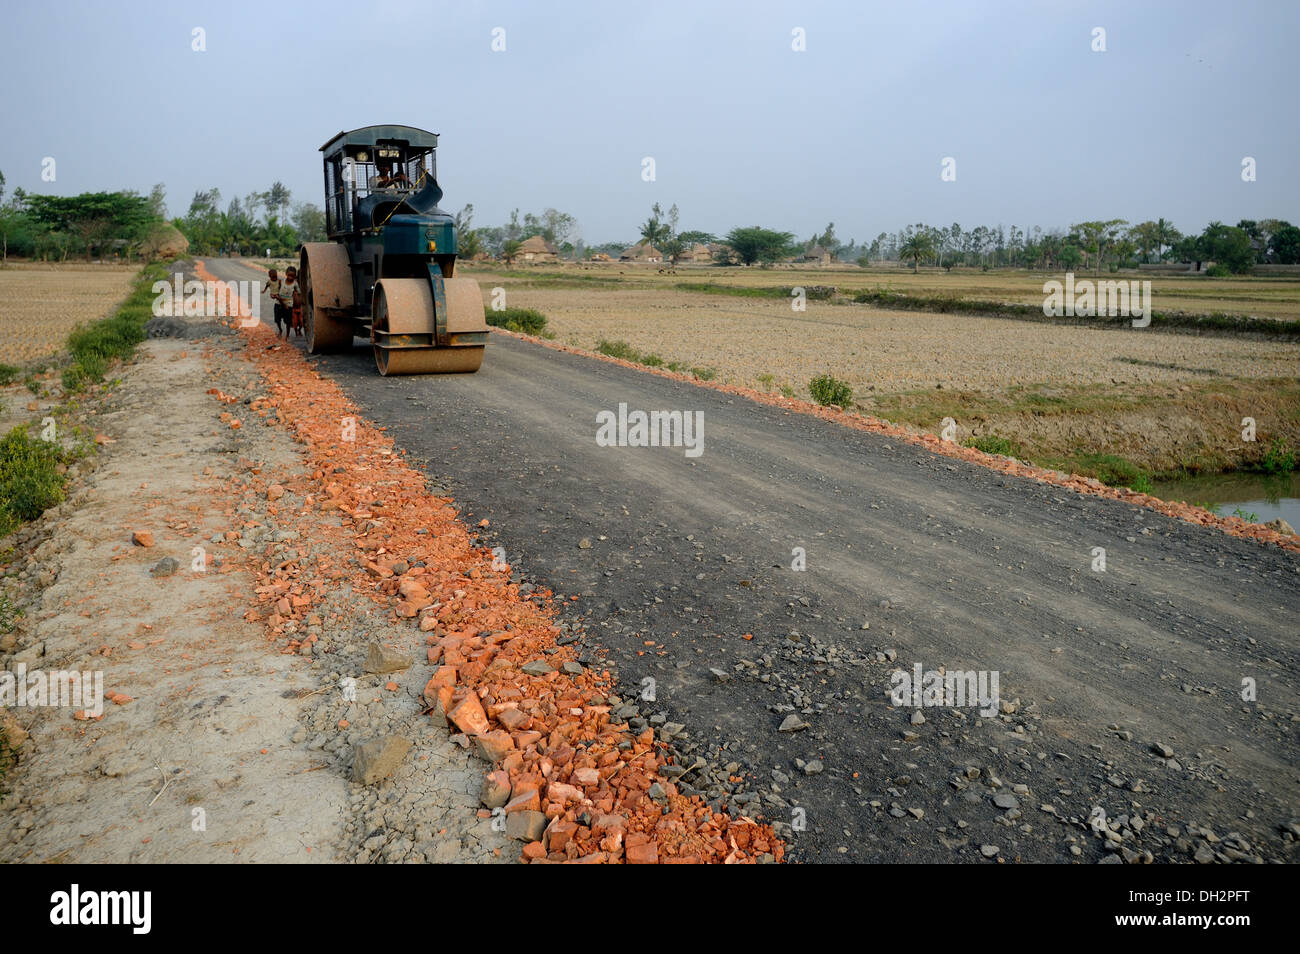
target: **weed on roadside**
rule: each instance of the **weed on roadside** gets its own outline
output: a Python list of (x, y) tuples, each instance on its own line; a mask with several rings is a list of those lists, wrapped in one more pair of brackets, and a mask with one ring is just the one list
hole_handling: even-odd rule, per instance
[(502, 328), (514, 332), (537, 336), (542, 336), (547, 324), (547, 317), (535, 309), (519, 308), (506, 308), (499, 310), (489, 309), (486, 314), (486, 320), (489, 325)]
[(58, 470), (64, 456), (56, 444), (27, 436), (27, 425), (18, 425), (0, 441), (0, 537), (7, 535), (23, 522), (33, 519), (63, 500), (65, 478)]
[(817, 403), (824, 406), (837, 406), (844, 408), (851, 406), (853, 399), (853, 392), (851, 386), (845, 381), (836, 378), (827, 372), (812, 378), (808, 385), (810, 394)]
[(968, 438), (963, 442), (964, 446), (974, 448), (986, 453), (1010, 457), (1019, 458), (1023, 455), (1020, 446), (1009, 439), (994, 435), (981, 435)]

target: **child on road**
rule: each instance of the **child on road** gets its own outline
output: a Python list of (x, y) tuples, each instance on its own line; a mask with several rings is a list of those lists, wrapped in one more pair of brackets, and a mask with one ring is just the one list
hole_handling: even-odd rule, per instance
[(281, 332), (281, 324), (283, 321), (283, 337), (288, 340), (293, 323), (292, 319), (295, 297), (299, 294), (296, 268), (291, 266), (285, 270), (284, 281), (280, 283), (276, 309), (276, 315), (277, 337)]
[(282, 318), (280, 302), (280, 292), (282, 283), (279, 278), (277, 269), (271, 268), (268, 272), (268, 279), (266, 283), (266, 291), (270, 298), (273, 305), (274, 318), (278, 337)]

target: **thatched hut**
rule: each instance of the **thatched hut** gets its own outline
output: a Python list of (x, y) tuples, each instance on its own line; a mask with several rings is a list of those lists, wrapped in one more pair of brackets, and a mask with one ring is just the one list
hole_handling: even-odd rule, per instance
[(619, 261), (652, 264), (659, 264), (663, 262), (663, 254), (647, 242), (643, 242), (626, 249), (619, 255)]
[(540, 235), (534, 235), (522, 242), (517, 253), (516, 260), (528, 264), (544, 264), (557, 263), (559, 259), (558, 249)]

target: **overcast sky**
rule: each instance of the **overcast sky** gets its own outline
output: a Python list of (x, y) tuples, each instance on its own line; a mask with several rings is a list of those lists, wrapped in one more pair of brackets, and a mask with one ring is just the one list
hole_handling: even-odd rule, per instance
[[(60, 194), (166, 185), (170, 214), (184, 214), (195, 190), (219, 186), (224, 202), (281, 179), (297, 199), (322, 204), (319, 146), (340, 130), (389, 121), (440, 132), (439, 177), (449, 212), (473, 202), (476, 225), (503, 224), (512, 208), (537, 212), (550, 205), (576, 216), (588, 243), (633, 239), (653, 202), (680, 206), (682, 228), (724, 233), (736, 225), (764, 225), (807, 237), (833, 220), (838, 237), (862, 241), (913, 222), (1061, 226), (1086, 219), (1166, 217), (1187, 232), (1211, 220), (1277, 217), (1300, 223), (1300, 126), (1297, 103), (1300, 3), (1290, 2), (791, 2), (416, 2), (82, 2), (9, 0), (0, 14), (0, 167), (12, 188)], [(1258, 181), (1242, 182), (1242, 159), (1255, 158)], [(56, 159), (56, 181), (40, 180), (44, 157)], [(956, 159), (956, 181), (941, 181), (943, 158)], [(1093, 52), (1093, 28), (1104, 27), (1106, 52)], [(642, 179), (643, 158), (655, 159), (655, 181)], [(205, 31), (206, 51), (193, 51), (195, 27)], [(804, 30), (806, 51), (792, 50), (794, 29)], [(497, 27), (504, 29), (505, 51), (491, 49)]]

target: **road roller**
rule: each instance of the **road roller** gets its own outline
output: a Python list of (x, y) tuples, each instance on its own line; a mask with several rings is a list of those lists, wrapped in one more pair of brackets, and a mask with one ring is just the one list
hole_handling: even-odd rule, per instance
[(443, 195), (436, 178), (437, 134), (409, 126), (379, 125), (339, 133), (320, 148), (323, 158), (327, 242), (301, 245), (299, 272), (308, 352), (320, 354), (350, 350), (356, 336), (369, 338), (380, 375), (474, 372), (481, 366), (488, 333), (482, 297), (474, 279), (453, 277), (459, 245), (454, 219), (437, 206)]

